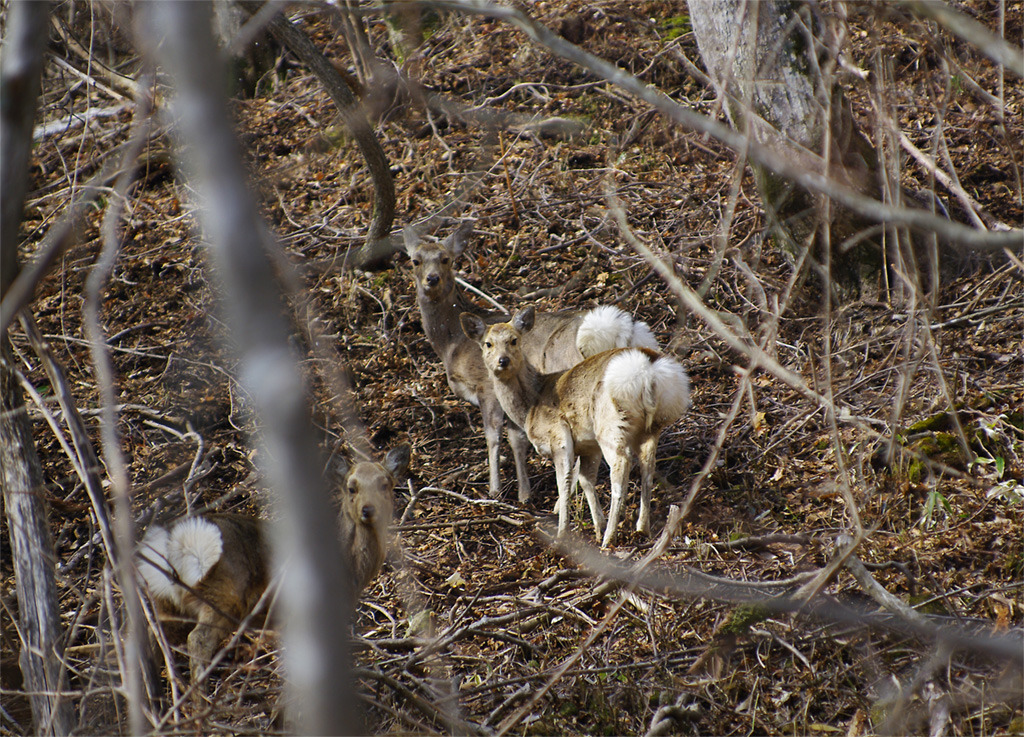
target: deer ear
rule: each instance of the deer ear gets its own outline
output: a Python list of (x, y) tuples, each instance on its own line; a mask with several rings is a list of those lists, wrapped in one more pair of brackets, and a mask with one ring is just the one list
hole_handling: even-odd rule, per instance
[(339, 483), (343, 482), (346, 478), (351, 468), (351, 465), (345, 456), (339, 453), (333, 461), (331, 471)]
[(513, 316), (512, 324), (515, 329), (522, 333), (528, 332), (533, 328), (535, 320), (535, 310), (532, 305), (521, 309)]
[(408, 469), (411, 453), (411, 448), (408, 443), (404, 443), (390, 450), (385, 458), (384, 467), (391, 475), (397, 479), (403, 477)]
[(477, 342), (481, 341), (486, 330), (486, 326), (482, 319), (478, 316), (468, 312), (463, 312), (460, 317), (460, 322), (465, 335), (469, 338)]
[(407, 254), (411, 256), (418, 246), (420, 242), (420, 236), (416, 229), (412, 226), (407, 226), (402, 230), (405, 249)]
[(444, 243), (445, 248), (450, 251), (453, 255), (460, 255), (466, 248), (469, 238), (472, 233), (475, 220), (467, 220), (462, 222), (455, 232), (446, 239)]

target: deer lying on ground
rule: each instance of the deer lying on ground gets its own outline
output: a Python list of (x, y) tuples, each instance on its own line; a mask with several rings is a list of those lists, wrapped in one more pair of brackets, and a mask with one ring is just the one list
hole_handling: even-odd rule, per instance
[[(489, 494), (494, 498), (500, 493), (499, 468), (499, 445), (504, 416), (482, 359), (479, 346), (465, 335), (459, 324), (460, 314), (470, 312), (488, 323), (506, 320), (507, 316), (482, 310), (468, 301), (456, 284), (453, 262), (464, 251), (472, 224), (464, 224), (444, 243), (422, 241), (409, 227), (404, 232), (406, 249), (412, 263), (421, 320), (427, 339), (444, 365), (449, 385), (455, 394), (480, 408), (488, 452)], [(603, 306), (589, 310), (537, 313), (534, 330), (526, 337), (523, 347), (526, 356), (541, 372), (565, 371), (586, 357), (613, 348), (635, 346), (657, 349), (658, 345), (647, 323), (637, 321), (615, 306)], [(516, 468), (519, 501), (524, 504), (531, 496), (526, 460), (528, 440), (521, 427), (511, 424), (507, 428)]]
[[(179, 519), (166, 526), (152, 525), (140, 543), (138, 566), (139, 575), (155, 601), (159, 619), (172, 621), (183, 617), (197, 622), (186, 638), (192, 679), (196, 681), (218, 646), (257, 605), (272, 578), (267, 522), (250, 516), (234, 514), (211, 514)], [(393, 491), (397, 478), (404, 474), (409, 461), (410, 447), (404, 444), (389, 452), (383, 464), (365, 461), (354, 464), (345, 475), (339, 519), (342, 549), (348, 560), (353, 601), (379, 572), (388, 550), (393, 507)]]
[[(466, 335), (480, 345), (483, 361), (492, 379), (499, 402), (511, 421), (524, 428), (536, 451), (554, 462), (558, 492), (558, 536), (566, 534), (568, 523), (568, 505), (573, 467), (579, 457), (579, 481), (589, 504), (597, 538), (605, 548), (613, 543), (624, 500), (633, 454), (638, 455), (641, 472), (641, 501), (636, 530), (649, 534), (651, 496), (657, 444), (661, 430), (681, 417), (689, 407), (689, 381), (685, 371), (678, 361), (646, 348), (621, 348), (592, 355), (567, 371), (543, 374), (528, 360), (523, 347), (536, 322), (533, 307), (518, 310), (511, 322), (488, 325), (477, 315), (464, 312), (460, 320)], [(606, 527), (595, 489), (596, 475), (602, 455), (610, 467), (611, 503)]]

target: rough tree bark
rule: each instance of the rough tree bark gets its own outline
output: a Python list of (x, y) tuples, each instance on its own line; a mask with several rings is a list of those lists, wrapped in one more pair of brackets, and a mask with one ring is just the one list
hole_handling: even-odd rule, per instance
[[(19, 663), (28, 689), (37, 734), (69, 734), (74, 723), (70, 700), (60, 698), (62, 678), (62, 650), (54, 568), (55, 557), (43, 495), (43, 476), (21, 390), (14, 372), (14, 359), (7, 332), (0, 333), (0, 479), (16, 574), (16, 584), (22, 642)], [(0, 98), (3, 102), (0, 132), (0, 179), (3, 189), (0, 241), (0, 293), (5, 295), (18, 270), (17, 235), (26, 188), (33, 127), (47, 33), (49, 4), (31, 2), (13, 2), (9, 8), (3, 48), (3, 74), (0, 83)]]
[(175, 90), (170, 104), (179, 140), (178, 163), (194, 191), (199, 220), (207, 242), (213, 274), (222, 294), (226, 319), (239, 360), (239, 381), (251, 402), (257, 424), (258, 457), (281, 514), (271, 529), (276, 560), (288, 562), (288, 574), (282, 577), (279, 600), (282, 607), (284, 659), (300, 734), (360, 733), (359, 712), (351, 670), (348, 643), (351, 597), (347, 595), (345, 567), (327, 486), (303, 376), (289, 343), (291, 329), (267, 250), (277, 248), (245, 183), (245, 169), (226, 111), (226, 96), (211, 27), (212, 15), (209, 3), (172, 3), (137, 4), (138, 47), (167, 72)]
[[(879, 198), (876, 156), (871, 144), (858, 129), (842, 91), (832, 80), (834, 34), (812, 4), (797, 0), (689, 0), (690, 17), (702, 59), (734, 129), (747, 132), (755, 140), (803, 163), (809, 170), (826, 175), (869, 196)], [(780, 245), (795, 255), (810, 244), (818, 264), (827, 264), (833, 284), (843, 296), (858, 291), (863, 277), (880, 269), (879, 251), (866, 242), (841, 254), (836, 247), (827, 252), (820, 237), (823, 226), (830, 227), (830, 242), (836, 246), (870, 224), (848, 210), (833, 204), (827, 218), (822, 217), (821, 199), (761, 166), (753, 167), (772, 235)]]
[(55, 556), (47, 516), (47, 507), (43, 500), (43, 473), (34, 443), (20, 386), (12, 369), (14, 358), (7, 334), (0, 337), (0, 475), (15, 570), (21, 640), (20, 666), (31, 704), (35, 730), (39, 734), (68, 735), (74, 723), (70, 700), (60, 697), (62, 678), (62, 650), (54, 568)]

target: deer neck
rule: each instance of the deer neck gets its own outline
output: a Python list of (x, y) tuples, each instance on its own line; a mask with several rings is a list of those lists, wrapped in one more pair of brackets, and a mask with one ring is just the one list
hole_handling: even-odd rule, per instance
[(364, 588), (383, 560), (385, 554), (383, 542), (378, 534), (377, 529), (363, 524), (350, 522), (344, 532), (343, 544), (349, 556), (350, 572), (358, 590)]
[(466, 301), (459, 290), (455, 289), (443, 299), (435, 301), (420, 292), (416, 293), (424, 331), (429, 343), (438, 355), (443, 358), (450, 349), (468, 339), (462, 331), (460, 320), (461, 313), (467, 311), (479, 314), (480, 310)]
[(526, 429), (528, 416), (531, 410), (540, 403), (541, 377), (535, 368), (524, 362), (522, 367), (518, 374), (508, 379), (500, 379), (493, 377), (495, 390), (498, 400), (506, 414), (512, 421), (520, 427)]

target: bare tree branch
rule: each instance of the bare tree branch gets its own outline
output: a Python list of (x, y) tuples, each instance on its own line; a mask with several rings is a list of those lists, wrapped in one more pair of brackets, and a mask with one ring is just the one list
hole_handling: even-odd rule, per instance
[(367, 164), (374, 187), (374, 207), (365, 245), (346, 259), (350, 265), (357, 268), (379, 268), (387, 264), (396, 250), (389, 237), (394, 217), (396, 199), (393, 180), (385, 153), (374, 133), (359, 102), (336, 69), (307, 36), (282, 15), (278, 14), (268, 23), (271, 33), (301, 59), (321, 82), (335, 103), (347, 128), (355, 141)]
[(0, 180), (3, 184), (4, 193), (0, 206), (0, 255), (4, 295), (17, 270), (16, 239), (22, 216), (22, 208), (27, 186), (33, 124), (35, 118), (46, 39), (49, 4), (40, 2), (14, 1), (8, 8), (7, 28), (3, 41), (2, 57), (3, 65), (0, 87), (3, 103), (0, 112), (2, 123), (0, 127)]
[(935, 20), (949, 32), (972, 45), (980, 53), (996, 63), (1005, 67), (1021, 78), (1024, 78), (1024, 54), (1019, 47), (1015, 47), (993, 33), (983, 25), (969, 16), (955, 10), (944, 0), (899, 0), (917, 16)]
[(140, 84), (137, 89), (144, 96), (138, 101), (130, 144), (124, 151), (124, 158), (102, 226), (103, 242), (101, 252), (86, 280), (83, 322), (101, 399), (101, 449), (110, 481), (110, 493), (116, 513), (114, 519), (114, 547), (108, 547), (107, 552), (123, 595), (125, 614), (123, 644), (128, 714), (133, 731), (140, 733), (145, 729), (144, 710), (149, 706), (143, 668), (145, 644), (144, 620), (131, 555), (135, 540), (131, 501), (131, 482), (117, 424), (115, 373), (101, 323), (102, 292), (107, 285), (120, 251), (118, 228), (137, 159), (148, 137), (152, 112), (149, 84)]
[[(749, 159), (813, 192), (832, 198), (865, 218), (890, 224), (907, 226), (934, 233), (947, 241), (976, 249), (990, 251), (1006, 248), (1015, 251), (1024, 251), (1024, 231), (1018, 230), (993, 232), (978, 230), (937, 216), (925, 210), (890, 206), (859, 193), (819, 172), (809, 170), (799, 162), (768, 146), (754, 142), (728, 126), (698, 113), (672, 100), (660, 90), (644, 83), (619, 67), (576, 46), (517, 9), (480, 0), (436, 0), (435, 5), (460, 12), (485, 15), (514, 25), (534, 41), (555, 54), (580, 66), (627, 91), (660, 111), (674, 121), (692, 130), (709, 135), (738, 152), (746, 151)], [(786, 149), (793, 144), (786, 142)]]

